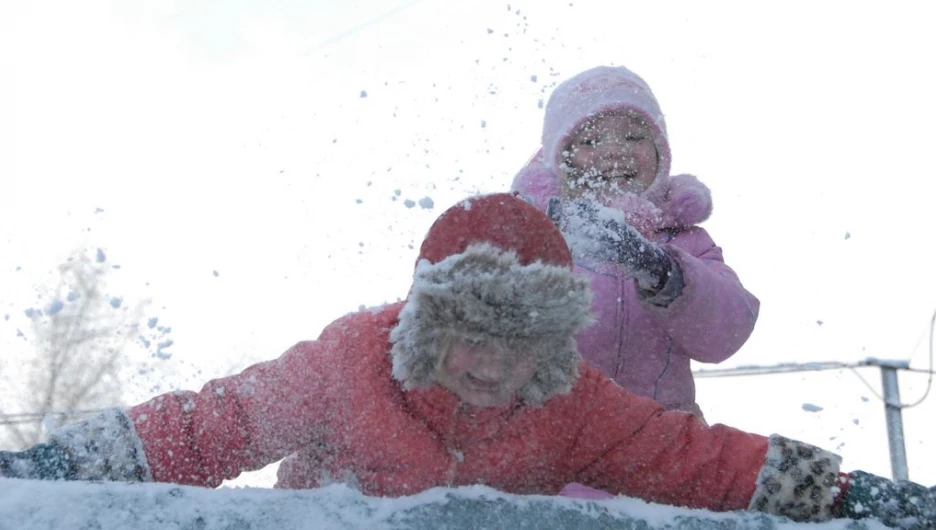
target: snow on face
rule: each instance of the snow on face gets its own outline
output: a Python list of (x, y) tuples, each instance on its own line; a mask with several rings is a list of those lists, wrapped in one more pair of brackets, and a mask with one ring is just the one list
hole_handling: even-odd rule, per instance
[(630, 113), (616, 113), (602, 115), (585, 122), (571, 138), (564, 152), (564, 163), (570, 194), (575, 197), (585, 191), (592, 191), (600, 193), (617, 193), (622, 191), (640, 194), (647, 189), (656, 177), (658, 166), (658, 153), (649, 127), (644, 120)]

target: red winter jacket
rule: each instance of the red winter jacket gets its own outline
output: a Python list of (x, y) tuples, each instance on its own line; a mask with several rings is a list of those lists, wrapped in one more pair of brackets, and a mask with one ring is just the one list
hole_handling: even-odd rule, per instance
[(662, 503), (720, 510), (748, 508), (769, 446), (767, 438), (720, 425), (708, 427), (688, 413), (666, 411), (656, 402), (630, 394), (589, 365), (583, 365), (571, 393), (557, 396), (536, 407), (521, 404), (471, 413), (453, 393), (438, 385), (422, 390), (404, 391), (391, 374), (389, 332), (397, 324), (401, 303), (374, 312), (366, 311), (346, 316), (327, 327), (316, 341), (298, 343), (278, 359), (252, 366), (239, 374), (209, 382), (200, 392), (178, 392), (161, 396), (129, 410), (154, 480), (212, 487), (245, 471), (257, 469), (307, 447), (326, 457), (311, 468), (298, 465), (283, 471), (280, 486), (316, 486), (331, 480), (352, 481), (368, 495), (403, 496), (437, 486), (484, 484), (506, 492), (522, 494), (554, 494), (570, 482)]

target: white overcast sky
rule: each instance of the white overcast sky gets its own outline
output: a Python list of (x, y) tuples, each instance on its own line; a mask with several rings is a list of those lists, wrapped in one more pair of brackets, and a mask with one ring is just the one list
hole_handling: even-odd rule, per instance
[[(127, 298), (149, 298), (158, 317), (173, 327), (174, 360), (203, 368), (166, 385), (196, 389), (209, 375), (278, 355), (297, 340), (314, 338), (325, 324), (348, 311), (405, 296), (420, 238), (438, 213), (469, 193), (506, 190), (514, 173), (537, 148), (544, 102), (555, 84), (593, 65), (625, 64), (649, 81), (667, 117), (675, 172), (693, 172), (712, 188), (716, 208), (707, 227), (746, 286), (762, 300), (761, 316), (750, 342), (722, 367), (816, 361), (854, 362), (869, 357), (909, 360), (916, 368), (928, 368), (928, 321), (936, 306), (933, 248), (936, 117), (932, 19), (924, 2), (609, 2), (601, 0), (450, 1), (70, 1), (32, 0), (0, 4), (0, 316), (0, 344), (12, 357), (29, 349), (15, 331), (28, 325), (22, 310), (37, 305), (36, 286), (55, 284), (57, 266), (74, 248), (102, 248), (116, 265), (114, 288)], [(870, 389), (852, 371), (698, 380), (699, 400), (709, 419), (764, 433), (778, 432), (840, 451), (848, 468), (890, 475), (878, 371), (860, 370)], [(936, 484), (935, 395), (904, 414), (911, 479)], [(904, 402), (919, 400), (927, 388), (924, 374), (901, 373)]]

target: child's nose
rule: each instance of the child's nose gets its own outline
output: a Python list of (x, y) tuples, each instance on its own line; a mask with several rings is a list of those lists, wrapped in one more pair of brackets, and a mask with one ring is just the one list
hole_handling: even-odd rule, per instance
[(600, 155), (602, 158), (614, 160), (615, 159), (622, 159), (630, 156), (631, 152), (630, 145), (626, 142), (606, 142), (600, 145), (601, 149)]
[(633, 158), (629, 153), (618, 150), (613, 152), (609, 152), (606, 156), (602, 156), (599, 160), (598, 165), (599, 169), (603, 171), (609, 171), (615, 169), (619, 169), (632, 166)]
[(499, 378), (504, 373), (504, 365), (503, 361), (497, 353), (491, 352), (485, 354), (479, 355), (473, 371), (479, 377), (491, 380)]

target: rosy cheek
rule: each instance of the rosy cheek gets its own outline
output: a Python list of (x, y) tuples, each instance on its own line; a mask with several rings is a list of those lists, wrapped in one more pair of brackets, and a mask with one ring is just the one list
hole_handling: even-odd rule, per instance
[(574, 153), (571, 159), (572, 163), (576, 168), (583, 169), (591, 166), (593, 160), (593, 156), (591, 152), (584, 148), (578, 148)]
[(457, 348), (449, 353), (445, 360), (445, 367), (448, 372), (452, 374), (459, 374), (468, 370), (472, 364), (472, 355)]
[(533, 375), (535, 370), (535, 364), (532, 362), (524, 362), (514, 367), (512, 371), (512, 379), (521, 386), (527, 382)]
[(651, 161), (655, 161), (657, 157), (657, 152), (655, 147), (652, 143), (648, 142), (643, 142), (640, 146), (636, 151), (637, 156), (643, 160)]

